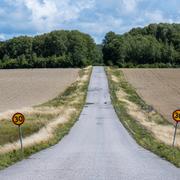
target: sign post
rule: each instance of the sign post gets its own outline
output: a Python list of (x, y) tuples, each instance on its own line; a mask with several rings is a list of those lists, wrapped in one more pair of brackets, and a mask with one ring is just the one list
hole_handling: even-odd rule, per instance
[(21, 150), (22, 156), (24, 154), (23, 149), (22, 135), (22, 130), (20, 124), (19, 126), (19, 136), (20, 140)]
[(175, 144), (176, 135), (178, 124), (180, 121), (180, 109), (179, 109), (175, 111), (174, 111), (172, 115), (173, 118), (176, 122), (174, 134), (173, 139), (173, 143), (172, 145), (174, 148)]
[(18, 126), (19, 132), (19, 136), (21, 148), (22, 158), (24, 155), (23, 148), (22, 133), (21, 125), (24, 123), (25, 119), (24, 115), (21, 113), (15, 113), (12, 118), (12, 122), (16, 125)]

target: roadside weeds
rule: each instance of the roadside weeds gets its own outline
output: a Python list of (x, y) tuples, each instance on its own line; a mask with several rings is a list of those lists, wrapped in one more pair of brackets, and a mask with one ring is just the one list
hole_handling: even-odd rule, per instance
[[(77, 120), (83, 108), (86, 99), (87, 91), (88, 86), (92, 69), (92, 67), (88, 67), (83, 69), (79, 71), (79, 78), (69, 87), (65, 91), (55, 98), (43, 104), (29, 108), (22, 109), (21, 112), (25, 114), (26, 120), (25, 124), (22, 127), (23, 131), (24, 157), (26, 158), (32, 154), (51, 146), (57, 143), (66, 135)], [(0, 169), (3, 169), (11, 165), (20, 160), (22, 160), (19, 142), (18, 139), (18, 133), (17, 129), (12, 123), (10, 118), (15, 111), (9, 111), (2, 115), (0, 121), (3, 127), (4, 131), (0, 143)], [(4, 137), (7, 133), (9, 136)]]
[(153, 152), (163, 158), (169, 161), (178, 167), (180, 167), (180, 142), (177, 141), (180, 139), (180, 135), (178, 132), (176, 142), (176, 147), (174, 148), (171, 146), (172, 144), (173, 133), (174, 129), (172, 124), (171, 124), (166, 120), (157, 112), (150, 106), (145, 103), (138, 95), (133, 87), (126, 81), (122, 72), (120, 69), (112, 68), (106, 68), (106, 72), (108, 79), (110, 90), (112, 102), (119, 118), (123, 124), (134, 138), (137, 142), (139, 144), (145, 148)]

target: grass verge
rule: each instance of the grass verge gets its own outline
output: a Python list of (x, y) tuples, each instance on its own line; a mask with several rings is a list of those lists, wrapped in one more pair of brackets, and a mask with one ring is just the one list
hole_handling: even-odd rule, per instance
[[(29, 112), (25, 112), (26, 120), (26, 125), (22, 126), (23, 130), (24, 141), (26, 141), (26, 137), (36, 134), (41, 131), (42, 128), (47, 129), (50, 123), (54, 123), (53, 128), (52, 136), (49, 136), (49, 138), (41, 139), (37, 144), (37, 142), (24, 147), (24, 158), (28, 157), (32, 154), (56, 144), (69, 132), (71, 128), (77, 120), (82, 110), (86, 100), (87, 90), (91, 74), (92, 68), (86, 68), (79, 71), (79, 79), (69, 87), (61, 94), (57, 97), (51, 100), (46, 103), (36, 106)], [(0, 169), (3, 169), (13, 164), (18, 161), (22, 160), (21, 152), (19, 148), (11, 146), (15, 140), (18, 140), (17, 128), (12, 130), (11, 123), (10, 121), (6, 121), (6, 119), (1, 120), (1, 124), (3, 124), (4, 132), (2, 135), (0, 132), (2, 139), (5, 137), (5, 134), (9, 133), (4, 140), (1, 140), (0, 151), (6, 146), (5, 142), (9, 142), (10, 150), (6, 153), (0, 153)], [(65, 121), (57, 122), (56, 118), (61, 116), (61, 112)], [(63, 115), (63, 111), (67, 111), (68, 116)], [(68, 110), (72, 110), (73, 109), (72, 113), (68, 113)]]
[[(175, 166), (180, 167), (180, 149), (177, 147), (173, 148), (173, 147), (164, 143), (156, 138), (152, 132), (144, 127), (140, 122), (135, 119), (128, 113), (128, 109), (127, 104), (122, 101), (121, 101), (117, 95), (117, 91), (121, 90), (126, 93), (129, 96), (127, 97), (129, 101), (134, 103), (143, 111), (149, 111), (152, 107), (148, 106), (138, 95), (133, 87), (127, 82), (126, 82), (122, 72), (120, 69), (114, 68), (106, 68), (106, 72), (108, 79), (111, 97), (112, 102), (118, 116), (121, 121), (126, 128), (134, 138), (138, 144), (142, 146), (146, 149), (169, 161), (175, 165)], [(169, 123), (161, 117), (162, 118), (155, 119), (157, 118), (152, 119), (157, 125), (159, 124), (168, 125)], [(114, 77), (115, 81), (113, 79)]]

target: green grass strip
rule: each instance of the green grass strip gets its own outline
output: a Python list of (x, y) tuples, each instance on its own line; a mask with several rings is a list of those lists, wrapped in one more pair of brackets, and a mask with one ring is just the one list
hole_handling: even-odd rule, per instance
[[(128, 114), (126, 106), (123, 102), (118, 100), (116, 93), (120, 88), (128, 94), (128, 99), (133, 102), (140, 106), (143, 110), (148, 110), (149, 106), (139, 97), (135, 90), (129, 83), (125, 81), (122, 71), (119, 70), (121, 69), (113, 68), (106, 68), (106, 72), (108, 79), (109, 86), (110, 90), (111, 98), (113, 105), (118, 116), (123, 125), (124, 125), (131, 135), (135, 139), (137, 143), (146, 149), (151, 151), (152, 152), (174, 164), (175, 166), (180, 167), (180, 149), (176, 147), (174, 148), (161, 142), (154, 137), (151, 132), (150, 132), (134, 119)], [(113, 81), (111, 77), (113, 75), (117, 77), (119, 81), (118, 83)], [(160, 123), (165, 124), (169, 124), (165, 119), (164, 122), (160, 122)]]
[[(38, 107), (48, 106), (53, 107), (59, 107), (62, 105), (67, 104), (71, 102), (73, 93), (77, 90), (82, 94), (83, 98), (80, 98), (78, 104), (75, 104), (77, 110), (66, 123), (60, 124), (56, 129), (53, 134), (53, 138), (49, 139), (48, 141), (44, 141), (39, 144), (30, 147), (24, 148), (24, 157), (21, 156), (21, 151), (19, 150), (15, 150), (11, 152), (4, 154), (0, 154), (0, 168), (1, 170), (25, 158), (27, 158), (31, 155), (39, 151), (49, 147), (56, 144), (66, 135), (67, 135), (72, 127), (78, 119), (81, 112), (84, 106), (87, 94), (87, 91), (90, 78), (92, 70), (92, 67), (88, 72), (88, 78), (87, 82), (83, 82), (83, 83), (84, 84), (79, 87), (78, 81), (74, 83), (61, 94), (57, 97), (50, 101), (41, 105), (37, 106)], [(80, 77), (84, 76), (85, 74), (85, 69), (81, 69), (83, 70), (80, 70)]]

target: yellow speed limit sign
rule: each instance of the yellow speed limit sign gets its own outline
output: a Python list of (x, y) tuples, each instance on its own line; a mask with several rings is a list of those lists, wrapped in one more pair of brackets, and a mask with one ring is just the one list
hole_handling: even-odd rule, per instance
[(18, 112), (14, 114), (12, 118), (12, 122), (16, 125), (20, 126), (21, 125), (24, 123), (25, 119), (24, 115), (21, 113)]
[(174, 134), (172, 147), (173, 146), (174, 148), (175, 144), (176, 133), (178, 125), (178, 124), (180, 121), (180, 109), (177, 110), (172, 113), (172, 117), (176, 122)]
[(175, 111), (174, 111), (172, 115), (174, 120), (177, 122), (180, 122), (180, 109), (179, 109)]

